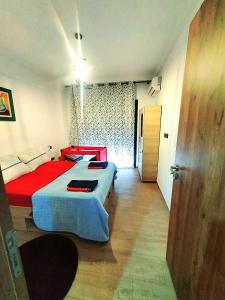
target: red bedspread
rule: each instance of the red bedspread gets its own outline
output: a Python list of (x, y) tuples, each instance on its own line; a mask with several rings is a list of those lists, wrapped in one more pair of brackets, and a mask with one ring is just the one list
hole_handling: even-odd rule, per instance
[(51, 182), (65, 172), (75, 165), (77, 163), (65, 161), (50, 161), (45, 163), (40, 166), (35, 170), (7, 183), (5, 186), (9, 205), (31, 207), (32, 205), (31, 198), (34, 193)]

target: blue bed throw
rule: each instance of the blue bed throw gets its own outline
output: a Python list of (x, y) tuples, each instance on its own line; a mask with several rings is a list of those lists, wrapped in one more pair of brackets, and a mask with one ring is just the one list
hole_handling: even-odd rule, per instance
[[(103, 206), (106, 197), (112, 182), (116, 169), (115, 165), (109, 162), (107, 169), (88, 170), (88, 166), (89, 162), (81, 161), (76, 164), (76, 165), (49, 184), (35, 193), (34, 193), (32, 197), (33, 215), (34, 221), (37, 227), (43, 230), (50, 231), (70, 232), (76, 234), (80, 237), (91, 240), (102, 242), (108, 241), (109, 237), (108, 220), (108, 214)], [(94, 180), (98, 179), (98, 185), (93, 192), (88, 193), (82, 192), (72, 192), (66, 190), (68, 183), (72, 180)]]

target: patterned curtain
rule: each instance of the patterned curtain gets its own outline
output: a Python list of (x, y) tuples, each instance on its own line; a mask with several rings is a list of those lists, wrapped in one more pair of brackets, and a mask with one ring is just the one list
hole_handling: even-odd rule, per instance
[(78, 107), (79, 101), (78, 102), (79, 96), (79, 92), (77, 88), (74, 88), (74, 86), (72, 86), (72, 93), (71, 110), (71, 117), (70, 134), (70, 145), (79, 145), (79, 141), (78, 124), (78, 119), (77, 115), (78, 111)]
[(124, 84), (118, 83), (114, 85), (105, 84), (100, 86), (98, 85), (93, 85), (89, 88), (73, 87), (73, 96), (71, 110), (72, 111), (70, 141), (71, 145), (83, 145), (106, 146), (108, 151), (108, 160), (113, 162), (119, 167), (133, 167), (134, 139), (134, 110), (135, 90), (134, 85), (131, 81), (129, 84)]

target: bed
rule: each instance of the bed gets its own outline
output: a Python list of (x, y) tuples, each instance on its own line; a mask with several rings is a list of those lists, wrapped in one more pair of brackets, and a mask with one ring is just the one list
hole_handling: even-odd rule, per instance
[[(114, 179), (116, 168), (113, 163), (109, 163), (107, 169), (97, 170), (88, 170), (88, 162), (82, 161), (77, 163), (64, 161), (50, 161), (41, 165), (34, 170), (9, 182), (5, 185), (8, 200), (13, 219), (15, 229), (20, 230), (27, 230), (27, 220), (32, 219), (37, 227), (41, 230), (67, 232), (73, 233), (83, 238), (101, 242), (105, 242), (109, 239), (108, 218), (109, 216), (105, 207), (111, 191)], [(90, 193), (74, 192), (67, 191), (66, 187), (69, 182), (74, 179), (80, 180), (84, 179), (89, 180), (98, 180), (98, 185), (94, 191)]]
[(62, 149), (61, 150), (61, 160), (65, 160), (66, 159), (66, 155), (70, 154), (81, 155), (95, 155), (97, 161), (107, 161), (107, 148), (105, 147), (87, 146), (72, 146)]

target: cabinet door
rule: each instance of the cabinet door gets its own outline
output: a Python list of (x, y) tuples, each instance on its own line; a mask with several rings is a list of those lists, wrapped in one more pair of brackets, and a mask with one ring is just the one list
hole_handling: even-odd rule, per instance
[(160, 126), (161, 110), (161, 106), (148, 106), (150, 107), (145, 107), (145, 114), (143, 130), (143, 137), (144, 141), (143, 148), (143, 176), (145, 181), (156, 181), (157, 178), (158, 164), (159, 138), (160, 138)]

